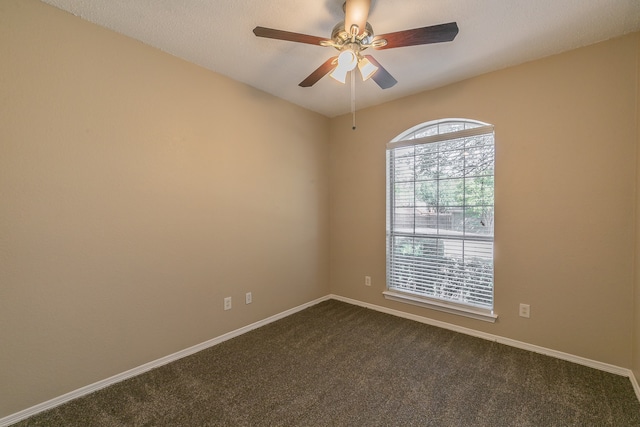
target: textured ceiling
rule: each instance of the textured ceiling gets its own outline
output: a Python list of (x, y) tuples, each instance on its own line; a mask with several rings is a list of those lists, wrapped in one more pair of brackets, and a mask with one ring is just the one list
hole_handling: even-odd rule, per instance
[[(341, 0), (42, 0), (82, 18), (209, 69), (330, 117), (350, 112), (350, 88), (326, 76), (311, 88), (301, 88), (297, 84), (337, 51), (332, 48), (255, 37), (251, 30), (257, 25), (329, 38), (333, 26), (344, 18)], [(356, 106), (360, 109), (481, 74), (640, 30), (640, 0), (372, 0), (369, 20), (375, 33), (380, 34), (455, 21), (461, 30), (453, 42), (376, 51), (367, 49), (399, 82), (393, 88), (382, 90), (372, 81), (356, 80)]]

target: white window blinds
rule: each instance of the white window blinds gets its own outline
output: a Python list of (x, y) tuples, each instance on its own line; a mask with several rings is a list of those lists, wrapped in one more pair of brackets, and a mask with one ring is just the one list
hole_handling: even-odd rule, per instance
[(475, 122), (456, 121), (447, 123), (437, 122), (412, 133), (411, 138), (387, 144), (387, 289), (439, 300), (490, 310), (493, 306), (493, 229), (494, 207), (494, 140), (493, 127)]

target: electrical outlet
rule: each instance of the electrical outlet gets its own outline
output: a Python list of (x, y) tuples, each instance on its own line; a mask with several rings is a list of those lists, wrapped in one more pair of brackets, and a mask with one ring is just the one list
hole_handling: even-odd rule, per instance
[(245, 302), (246, 304), (250, 304), (252, 301), (252, 294), (251, 292), (247, 292), (245, 296)]
[(371, 286), (371, 277), (369, 276), (365, 276), (365, 286)]
[(232, 307), (232, 298), (230, 297), (225, 297), (224, 300), (224, 310), (230, 310)]
[(526, 318), (530, 318), (530, 305), (528, 304), (520, 304), (519, 309), (519, 315), (522, 317)]

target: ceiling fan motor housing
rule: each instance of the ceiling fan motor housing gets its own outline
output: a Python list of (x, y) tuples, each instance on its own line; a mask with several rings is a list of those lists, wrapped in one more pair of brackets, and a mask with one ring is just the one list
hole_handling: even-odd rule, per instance
[(339, 50), (342, 50), (348, 44), (356, 44), (358, 47), (357, 51), (363, 50), (370, 46), (371, 41), (373, 37), (373, 30), (371, 25), (367, 22), (364, 31), (360, 34), (356, 36), (354, 40), (352, 34), (345, 29), (345, 22), (343, 21), (337, 24), (332, 30), (331, 37), (334, 43), (334, 47)]

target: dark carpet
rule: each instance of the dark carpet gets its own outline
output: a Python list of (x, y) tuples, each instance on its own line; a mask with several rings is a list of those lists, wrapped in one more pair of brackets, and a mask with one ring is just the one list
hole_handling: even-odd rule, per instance
[(628, 378), (344, 303), (330, 300), (195, 354), (19, 422), (16, 426), (640, 426), (640, 405)]

